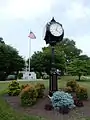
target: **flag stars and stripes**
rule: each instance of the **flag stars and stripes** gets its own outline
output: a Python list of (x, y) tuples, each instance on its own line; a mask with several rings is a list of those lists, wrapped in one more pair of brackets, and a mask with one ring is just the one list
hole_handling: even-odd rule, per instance
[(31, 30), (28, 36), (28, 37), (32, 39), (36, 39), (36, 36), (35, 35)]

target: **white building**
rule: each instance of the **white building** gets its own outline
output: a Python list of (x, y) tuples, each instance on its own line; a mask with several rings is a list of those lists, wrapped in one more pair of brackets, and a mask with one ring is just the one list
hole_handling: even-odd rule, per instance
[(30, 80), (36, 80), (36, 73), (35, 72), (23, 71), (23, 78), (21, 79)]

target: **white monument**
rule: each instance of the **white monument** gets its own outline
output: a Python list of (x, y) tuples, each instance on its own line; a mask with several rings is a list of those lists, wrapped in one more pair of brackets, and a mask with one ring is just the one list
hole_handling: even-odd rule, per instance
[(34, 72), (24, 71), (23, 74), (23, 79), (28, 80), (36, 80), (36, 73)]
[(23, 72), (22, 70), (23, 75), (22, 79), (25, 80), (36, 80), (37, 78), (36, 77), (36, 73), (34, 72), (30, 72), (30, 69), (28, 69), (28, 65), (26, 61), (25, 62), (25, 68)]

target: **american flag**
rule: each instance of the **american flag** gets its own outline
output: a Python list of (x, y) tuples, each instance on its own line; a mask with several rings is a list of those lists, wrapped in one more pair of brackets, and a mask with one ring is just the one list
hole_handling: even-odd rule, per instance
[(31, 30), (28, 36), (28, 37), (32, 39), (36, 39), (36, 36), (35, 35)]

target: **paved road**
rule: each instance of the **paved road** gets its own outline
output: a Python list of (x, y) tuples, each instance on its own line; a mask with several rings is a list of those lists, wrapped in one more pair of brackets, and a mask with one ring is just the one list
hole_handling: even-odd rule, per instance
[[(20, 82), (21, 81), (21, 82), (30, 81), (47, 81), (42, 79), (41, 79), (37, 79), (35, 80), (16, 80)], [(7, 81), (0, 81), (0, 83), (12, 82), (11, 81), (11, 80)]]

